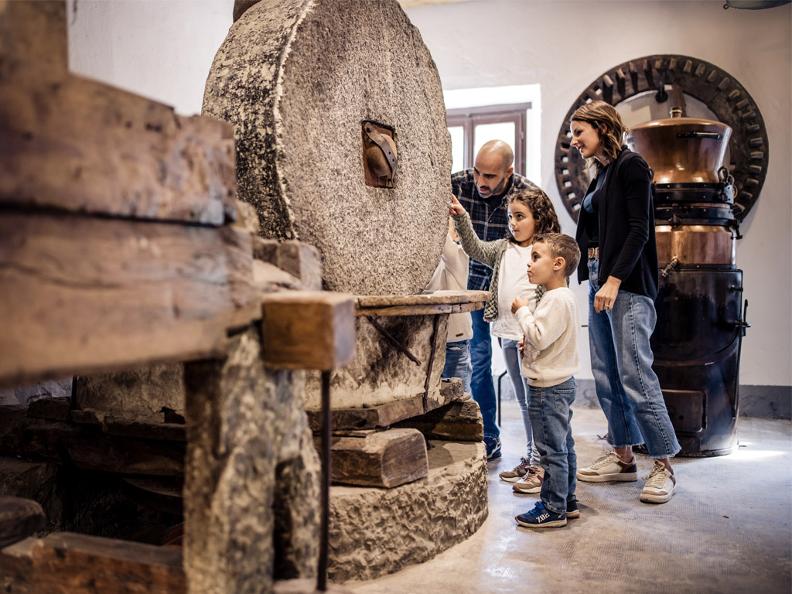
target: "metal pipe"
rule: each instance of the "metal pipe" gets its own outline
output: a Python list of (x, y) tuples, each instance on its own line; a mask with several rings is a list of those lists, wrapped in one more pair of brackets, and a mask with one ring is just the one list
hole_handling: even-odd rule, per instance
[(329, 500), (331, 469), (331, 421), (330, 398), (330, 371), (321, 371), (321, 398), (322, 420), (321, 445), (322, 471), (321, 498), (321, 515), (320, 544), (317, 583), (317, 590), (323, 592), (327, 590), (327, 577), (329, 542)]

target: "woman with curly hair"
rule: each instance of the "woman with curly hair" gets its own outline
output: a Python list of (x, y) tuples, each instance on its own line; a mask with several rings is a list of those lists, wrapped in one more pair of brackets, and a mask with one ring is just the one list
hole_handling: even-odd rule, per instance
[(588, 279), (590, 283), (589, 331), (591, 362), (597, 396), (608, 423), (608, 438), (613, 451), (595, 461), (591, 466), (579, 469), (577, 479), (586, 482), (637, 481), (637, 469), (632, 450), (633, 445), (644, 443), (655, 463), (640, 494), (640, 501), (662, 504), (671, 499), (676, 488), (676, 478), (669, 459), (680, 450), (665, 404), (657, 376), (652, 369), (653, 353), (649, 341), (656, 322), (655, 301), (658, 285), (658, 265), (654, 229), (654, 209), (651, 191), (652, 172), (643, 158), (622, 145), (625, 127), (618, 112), (604, 101), (593, 101), (578, 108), (571, 117), (572, 146), (579, 151), (596, 173), (582, 202), (576, 237), (582, 256), (578, 271), (579, 282)]
[(492, 324), (492, 334), (497, 337), (503, 352), (507, 368), (521, 412), (526, 434), (526, 454), (514, 469), (500, 473), (500, 478), (505, 482), (514, 483), (513, 488), (516, 493), (536, 493), (540, 492), (544, 472), (539, 465), (539, 455), (534, 443), (528, 408), (528, 387), (521, 373), (520, 357), (518, 345), (522, 338), (522, 330), (511, 309), (511, 303), (516, 298), (528, 299), (529, 307), (533, 310), (540, 295), (540, 288), (529, 282), (527, 275), (527, 267), (531, 257), (533, 238), (539, 234), (560, 232), (560, 227), (555, 210), (548, 196), (540, 189), (526, 189), (509, 196), (507, 205), (509, 237), (494, 241), (486, 242), (479, 239), (475, 233), (469, 217), (457, 199), (452, 196), (450, 210), (463, 248), (470, 257), (488, 266), (493, 270), (489, 289), (491, 296), (484, 309), (484, 319)]

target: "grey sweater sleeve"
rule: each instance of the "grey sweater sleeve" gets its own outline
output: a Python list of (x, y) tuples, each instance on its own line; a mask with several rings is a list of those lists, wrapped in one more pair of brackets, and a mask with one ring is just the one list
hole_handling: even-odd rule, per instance
[(489, 242), (482, 241), (476, 234), (472, 226), (470, 216), (466, 213), (459, 215), (453, 215), (453, 219), (455, 227), (460, 238), (460, 243), (467, 254), (473, 259), (493, 268), (501, 255), (500, 244), (504, 241), (508, 241), (503, 239)]

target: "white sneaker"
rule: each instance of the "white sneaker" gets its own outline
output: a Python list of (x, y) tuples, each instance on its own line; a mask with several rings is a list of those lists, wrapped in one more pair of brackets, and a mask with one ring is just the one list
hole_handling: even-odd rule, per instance
[(634, 460), (629, 463), (623, 463), (615, 452), (611, 452), (606, 455), (601, 457), (588, 467), (579, 469), (576, 474), (577, 479), (584, 482), (631, 482), (637, 480), (637, 468)]
[(653, 468), (646, 480), (645, 484), (640, 495), (640, 501), (651, 503), (665, 503), (671, 499), (676, 489), (676, 480), (674, 474), (661, 462), (655, 461)]

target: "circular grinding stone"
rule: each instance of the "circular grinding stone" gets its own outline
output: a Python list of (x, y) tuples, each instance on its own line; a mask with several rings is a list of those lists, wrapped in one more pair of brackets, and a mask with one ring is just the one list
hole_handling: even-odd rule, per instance
[[(419, 34), (395, 0), (263, 0), (248, 9), (231, 28), (212, 65), (205, 91), (203, 112), (233, 123), (237, 142), (237, 166), (240, 198), (256, 206), (265, 238), (296, 239), (316, 246), (322, 253), (326, 289), (359, 294), (408, 294), (423, 291), (439, 259), (447, 227), (451, 157), (442, 91), (437, 69)], [(365, 184), (362, 121), (371, 119), (394, 129), (398, 158), (393, 188), (377, 188)]]

